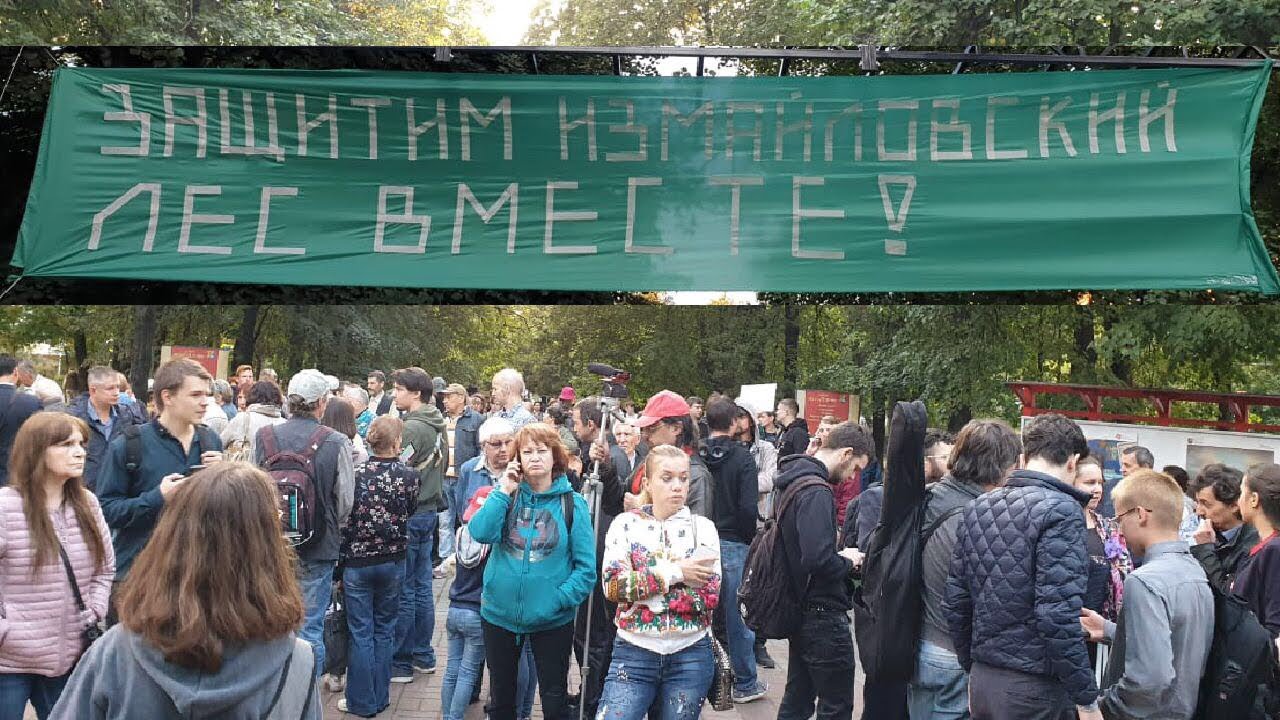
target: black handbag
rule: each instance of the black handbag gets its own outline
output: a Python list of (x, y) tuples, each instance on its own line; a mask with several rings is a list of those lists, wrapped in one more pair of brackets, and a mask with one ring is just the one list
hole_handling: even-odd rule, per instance
[(707, 696), (708, 701), (713, 709), (717, 711), (725, 711), (732, 710), (734, 703), (733, 697), (734, 675), (730, 658), (723, 646), (713, 635), (709, 635), (714, 663), (714, 677)]
[[(58, 543), (59, 553), (71, 587), (78, 612), (82, 614), (87, 610), (79, 589), (70, 560), (60, 540)], [(83, 640), (85, 650), (104, 634), (99, 623), (94, 623), (83, 629), (81, 636)]]

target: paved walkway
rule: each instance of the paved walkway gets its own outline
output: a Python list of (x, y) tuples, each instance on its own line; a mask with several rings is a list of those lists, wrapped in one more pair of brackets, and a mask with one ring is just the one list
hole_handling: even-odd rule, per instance
[[(391, 684), (390, 709), (379, 715), (379, 720), (437, 720), (441, 718), (441, 688), (444, 670), (447, 663), (445, 624), (449, 580), (435, 582), (437, 623), (432, 643), (436, 649), (438, 665), (437, 673), (430, 675), (418, 675), (411, 684)], [(759, 668), (760, 678), (769, 685), (769, 692), (765, 697), (751, 703), (736, 705), (732, 711), (716, 712), (705, 706), (701, 716), (710, 720), (775, 720), (785, 684), (787, 659), (787, 641), (769, 641), (768, 646), (770, 655), (776, 660), (777, 668), (770, 670)], [(325, 720), (339, 720), (356, 717), (339, 712), (336, 705), (342, 694), (322, 691)], [(860, 668), (855, 680), (855, 719), (860, 714), (863, 677)], [(465, 720), (484, 720), (484, 702), (469, 705)], [(570, 691), (576, 693), (578, 665), (570, 661)], [(533, 716), (535, 720), (542, 719), (540, 701), (535, 701)], [(481, 697), (487, 697), (487, 674)]]

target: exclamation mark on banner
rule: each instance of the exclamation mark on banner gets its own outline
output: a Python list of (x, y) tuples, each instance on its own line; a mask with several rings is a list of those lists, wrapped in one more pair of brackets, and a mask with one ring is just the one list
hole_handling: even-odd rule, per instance
[[(895, 233), (902, 233), (906, 223), (911, 202), (917, 182), (915, 175), (903, 175), (883, 174), (878, 176), (879, 187), (888, 228)], [(889, 255), (897, 255), (902, 256), (907, 254), (907, 244), (905, 240), (886, 238), (885, 243), (885, 253)], [(895, 213), (890, 191), (890, 186), (901, 186), (906, 188), (901, 203)]]

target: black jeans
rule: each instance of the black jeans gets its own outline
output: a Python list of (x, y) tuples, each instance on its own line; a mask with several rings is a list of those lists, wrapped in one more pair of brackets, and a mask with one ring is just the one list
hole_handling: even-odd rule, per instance
[(842, 611), (806, 609), (798, 634), (788, 638), (788, 668), (786, 686), (776, 720), (805, 720), (814, 714), (816, 697), (817, 703), (817, 720), (851, 720), (854, 703), (855, 656), (848, 615)]
[[(524, 642), (532, 643), (538, 679), (543, 716), (547, 720), (567, 720), (567, 688), (569, 661), (573, 643), (574, 624), (570, 622), (560, 627), (524, 636)], [(515, 633), (482, 620), (486, 662), (490, 672), (490, 720), (515, 720), (518, 667), (522, 647)]]
[(1046, 676), (1029, 674), (974, 662), (970, 671), (970, 704), (973, 720), (1068, 720), (1077, 716), (1076, 709), (1070, 701), (1064, 688), (1058, 680)]

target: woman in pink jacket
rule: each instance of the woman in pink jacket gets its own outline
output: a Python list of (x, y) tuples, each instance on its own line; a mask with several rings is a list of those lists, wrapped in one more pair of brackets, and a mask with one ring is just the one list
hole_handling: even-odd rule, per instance
[[(85, 649), (84, 631), (105, 616), (115, 565), (109, 530), (95, 496), (80, 481), (85, 461), (85, 440), (89, 431), (81, 420), (65, 413), (50, 412), (33, 414), (20, 428), (12, 449), (8, 487), (0, 488), (0, 718), (22, 718), (29, 701), (40, 719), (44, 720), (57, 700), (75, 664)], [(80, 610), (68, 574), (73, 574), (84, 608)]]

